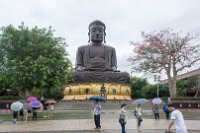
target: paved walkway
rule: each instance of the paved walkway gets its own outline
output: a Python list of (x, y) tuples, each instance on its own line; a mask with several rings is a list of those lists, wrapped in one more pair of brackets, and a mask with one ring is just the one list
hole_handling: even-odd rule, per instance
[[(32, 132), (22, 132), (25, 133), (121, 133), (121, 131), (119, 130), (100, 130), (102, 131), (94, 130), (92, 131), (86, 130), (82, 131), (40, 131), (36, 132), (38, 131)], [(165, 130), (142, 130), (142, 133), (165, 133)], [(135, 130), (126, 130), (127, 133), (139, 133)], [(192, 130), (188, 131), (188, 133), (199, 133), (199, 131), (190, 131)], [(9, 132), (12, 133), (17, 133), (15, 132)]]
[[(0, 132), (24, 132), (43, 131), (57, 131), (61, 132), (66, 131), (82, 131), (86, 130), (93, 131), (94, 129), (94, 124), (93, 120), (89, 119), (76, 119), (78, 120), (72, 119), (74, 120), (51, 120), (35, 121), (31, 121), (26, 123), (20, 122), (19, 122), (15, 125), (12, 124), (12, 122), (5, 122), (1, 124), (0, 125)], [(158, 132), (158, 130), (162, 130), (164, 131), (167, 127), (169, 121), (163, 120), (156, 121), (151, 119), (145, 119), (142, 125), (141, 129), (145, 131), (147, 130), (151, 130), (156, 129)], [(116, 133), (120, 130), (120, 126), (117, 119), (103, 119), (101, 120), (102, 130), (107, 132), (112, 133), (113, 130), (117, 131)], [(188, 129), (191, 130), (199, 130), (200, 133), (200, 121), (192, 120), (186, 120), (186, 124)], [(128, 119), (127, 129), (130, 130), (135, 130), (136, 128), (136, 121), (133, 119)], [(152, 132), (147, 132), (150, 133)]]

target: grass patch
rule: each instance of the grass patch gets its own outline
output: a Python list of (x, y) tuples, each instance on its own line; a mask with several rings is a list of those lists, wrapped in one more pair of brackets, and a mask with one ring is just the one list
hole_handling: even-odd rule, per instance
[[(82, 112), (54, 112), (54, 113), (53, 117), (47, 118), (49, 117), (43, 117), (47, 115), (43, 112), (38, 112), (38, 120), (57, 120), (72, 119), (89, 119), (91, 118), (91, 114), (90, 111), (86, 111)], [(10, 113), (6, 114), (0, 114), (0, 119), (6, 121), (11, 121), (13, 119), (12, 114), (13, 113)], [(32, 120), (31, 116), (30, 118), (29, 116), (29, 120)]]

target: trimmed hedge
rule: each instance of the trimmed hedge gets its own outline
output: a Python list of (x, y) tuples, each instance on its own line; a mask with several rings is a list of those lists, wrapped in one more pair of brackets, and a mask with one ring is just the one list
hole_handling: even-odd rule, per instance
[(200, 100), (200, 97), (178, 97), (177, 98), (173, 98), (170, 100)]
[[(174, 98), (171, 98), (171, 100), (191, 100), (200, 101), (200, 97), (178, 97)], [(166, 101), (168, 99), (165, 97), (160, 98), (164, 101)]]
[(26, 99), (18, 96), (17, 96), (0, 96), (0, 100), (15, 100)]

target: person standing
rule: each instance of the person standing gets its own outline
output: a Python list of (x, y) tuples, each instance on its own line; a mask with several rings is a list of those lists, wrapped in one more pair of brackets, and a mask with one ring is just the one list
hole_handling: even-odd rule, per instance
[(101, 128), (100, 121), (101, 107), (101, 105), (98, 101), (97, 99), (94, 103), (93, 111), (94, 115), (94, 119), (95, 125), (96, 126), (95, 129), (100, 129)]
[(152, 109), (154, 114), (155, 120), (160, 119), (159, 114), (159, 106), (157, 105), (153, 105), (153, 108)]
[(16, 124), (18, 117), (18, 111), (13, 111), (13, 124)]
[(126, 133), (126, 131), (125, 126), (127, 122), (126, 121), (126, 116), (127, 116), (126, 112), (125, 108), (126, 110), (126, 104), (122, 104), (121, 107), (121, 109), (119, 111), (119, 116), (120, 114), (119, 121), (119, 122), (121, 125), (122, 132), (120, 133)]
[(9, 105), (7, 102), (6, 107), (6, 112), (9, 112), (9, 108), (10, 110)]
[(32, 111), (32, 120), (37, 120), (37, 108), (34, 108), (33, 106)]
[(42, 117), (48, 117), (48, 105), (44, 103), (43, 104), (43, 108), (44, 116)]
[(54, 116), (53, 115), (54, 109), (54, 104), (52, 102), (50, 105), (50, 117)]
[(137, 131), (140, 132), (142, 132), (140, 130), (141, 122), (143, 121), (142, 114), (142, 109), (140, 104), (139, 103), (137, 107), (136, 107), (134, 111), (137, 122)]
[(27, 122), (28, 120), (28, 108), (26, 106), (24, 109), (24, 122)]
[(28, 112), (28, 117), (31, 117), (32, 113), (31, 109), (32, 111), (32, 107), (30, 106), (27, 108)]
[(167, 99), (167, 103), (170, 104), (171, 102), (171, 98), (169, 96)]
[(23, 108), (19, 111), (20, 119), (22, 122), (24, 119), (24, 108)]
[(185, 124), (183, 116), (181, 112), (182, 111), (177, 110), (173, 104), (168, 104), (168, 109), (171, 113), (171, 119), (170, 123), (168, 127), (168, 132), (171, 132), (171, 128), (173, 124), (174, 124), (176, 131), (176, 133), (187, 133), (187, 129)]

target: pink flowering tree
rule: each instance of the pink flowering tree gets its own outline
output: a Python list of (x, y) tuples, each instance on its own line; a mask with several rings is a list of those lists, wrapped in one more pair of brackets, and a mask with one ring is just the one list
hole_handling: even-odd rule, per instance
[(133, 44), (134, 49), (133, 54), (129, 59), (132, 65), (132, 69), (135, 71), (140, 72), (144, 71), (147, 72), (156, 73), (165, 72), (167, 76), (170, 95), (171, 97), (175, 97), (177, 96), (176, 87), (176, 77), (179, 73), (184, 71), (198, 63), (199, 63), (200, 59), (200, 49), (199, 38), (198, 34), (194, 34), (188, 33), (184, 35), (183, 34), (179, 32), (175, 32), (171, 29), (167, 29), (159, 32), (147, 33), (142, 32), (142, 41), (137, 43), (131, 42), (131, 44)]

